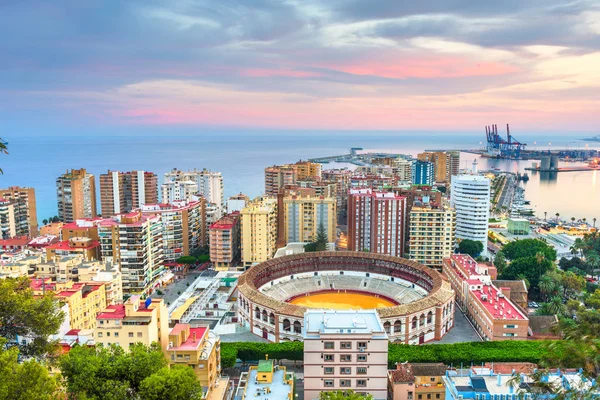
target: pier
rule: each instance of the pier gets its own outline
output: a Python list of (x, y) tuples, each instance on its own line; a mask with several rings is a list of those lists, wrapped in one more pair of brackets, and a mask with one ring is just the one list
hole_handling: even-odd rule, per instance
[(598, 166), (593, 167), (591, 166), (577, 166), (575, 167), (569, 167), (549, 168), (531, 167), (527, 167), (524, 169), (530, 171), (543, 172), (567, 172), (590, 171), (595, 171), (600, 170)]

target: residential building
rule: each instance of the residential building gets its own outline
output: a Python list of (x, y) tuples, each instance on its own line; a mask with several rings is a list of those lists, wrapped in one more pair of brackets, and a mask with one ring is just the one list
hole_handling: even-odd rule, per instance
[(432, 162), (418, 160), (413, 163), (412, 168), (412, 183), (415, 185), (425, 185), (430, 186), (435, 182), (434, 165)]
[(490, 181), (487, 177), (476, 175), (459, 175), (452, 177), (451, 201), (451, 205), (456, 211), (456, 236), (457, 240), (468, 239), (481, 242), (485, 253), (487, 252), (487, 248), (490, 205)]
[(208, 233), (211, 225), (217, 222), (222, 216), (221, 209), (218, 204), (214, 203), (206, 203), (205, 208), (204, 217), (205, 215), (204, 227), (205, 243), (208, 244)]
[(107, 307), (100, 313), (96, 317), (95, 340), (97, 345), (109, 345), (113, 344), (122, 347), (126, 352), (132, 344), (139, 343), (149, 345), (155, 342), (159, 343), (163, 351), (167, 349), (169, 340), (168, 311), (163, 299), (150, 299), (142, 300), (138, 295), (130, 297), (124, 304), (111, 305)]
[(287, 164), (278, 166), (274, 166), (265, 168), (265, 195), (270, 196), (276, 196), (279, 192), (280, 188), (291, 185), (296, 185), (297, 180), (304, 180), (313, 179), (317, 181), (321, 180), (321, 164), (307, 161), (299, 161), (294, 164)]
[(237, 195), (229, 197), (227, 201), (227, 210), (226, 208), (227, 213), (239, 212), (245, 207), (248, 202), (250, 202), (250, 198), (246, 195), (242, 193), (237, 194)]
[(220, 338), (206, 326), (193, 326), (189, 324), (177, 323), (170, 332), (168, 338), (168, 344), (165, 350), (165, 354), (170, 366), (177, 365), (186, 365), (192, 368), (203, 388), (204, 392), (203, 398), (210, 398), (219, 380), (221, 373), (220, 342)]
[(265, 400), (295, 400), (295, 376), (293, 372), (288, 372), (285, 366), (275, 365), (272, 360), (268, 360), (268, 354), (266, 360), (260, 360), (257, 366), (251, 366), (247, 372), (242, 372), (239, 381), (234, 399), (243, 400), (250, 400), (256, 397)]
[[(0, 234), (2, 239), (8, 239), (13, 238), (18, 236), (17, 231), (17, 222), (16, 209), (18, 205), (16, 201), (7, 199), (0, 197)], [(21, 236), (29, 236), (26, 234), (22, 234)]]
[(70, 329), (94, 329), (96, 326), (96, 316), (107, 307), (106, 298), (105, 287), (104, 283), (98, 282), (82, 282), (76, 283), (72, 281), (68, 281), (63, 283), (52, 282), (50, 278), (35, 278), (30, 281), (30, 287), (35, 295), (41, 295), (45, 293), (53, 292), (58, 301), (68, 304), (69, 313), (67, 317)]
[(250, 203), (240, 212), (241, 222), (241, 259), (244, 266), (249, 267), (254, 264), (266, 261), (272, 258), (276, 252), (277, 230), (277, 202), (276, 198), (260, 197)]
[(456, 294), (456, 301), (479, 334), (485, 340), (526, 340), (528, 333), (528, 318), (525, 312), (511, 300), (511, 289), (507, 287), (496, 287), (492, 282), (497, 273), (496, 268), (491, 265), (478, 263), (469, 255), (454, 254), (449, 258), (444, 259), (443, 271)]
[(109, 171), (105, 174), (99, 176), (100, 186), (101, 209), (103, 217), (107, 217), (122, 213), (127, 213), (146, 204), (153, 204), (158, 203), (158, 179), (156, 174), (142, 170), (126, 172), (114, 171)]
[(406, 198), (389, 192), (381, 192), (368, 189), (351, 189), (349, 194), (348, 213), (348, 250), (355, 251), (367, 251), (400, 257), (404, 256), (405, 235)]
[(409, 245), (408, 258), (427, 266), (441, 270), (442, 269), (443, 259), (449, 257), (453, 254), (455, 246), (456, 212), (451, 208), (446, 200), (432, 201), (429, 197), (425, 196), (414, 202), (409, 215)]
[(330, 169), (322, 171), (322, 181), (334, 183), (336, 184), (336, 202), (337, 220), (339, 224), (346, 225), (347, 221), (348, 194), (350, 186), (350, 178), (353, 174), (353, 172), (347, 169)]
[(56, 259), (58, 257), (81, 254), (85, 260), (99, 260), (101, 252), (99, 241), (84, 237), (74, 237), (68, 240), (57, 242), (46, 247), (46, 258), (48, 261)]
[(14, 204), (15, 236), (24, 236), (35, 237), (38, 233), (38, 228), (36, 204), (35, 192), (34, 188), (14, 186), (12, 186), (5, 189), (0, 189), (0, 197), (13, 203)]
[[(567, 369), (552, 369), (545, 371), (541, 379), (547, 385), (562, 394), (550, 393), (542, 388), (536, 381), (535, 366), (522, 366), (522, 363), (499, 363), (486, 364), (482, 366), (473, 366), (466, 370), (447, 371), (443, 378), (446, 389), (446, 400), (499, 400), (503, 399), (512, 400), (521, 399), (530, 400), (540, 398), (546, 399), (561, 398), (599, 398), (600, 392), (591, 388), (595, 381), (586, 377), (581, 368)], [(583, 393), (592, 389), (590, 393)], [(565, 396), (567, 390), (571, 391)]]
[(62, 226), (66, 225), (62, 222), (51, 222), (46, 225), (42, 226), (40, 229), (40, 235), (50, 235), (58, 237), (60, 237), (61, 233)]
[(77, 268), (77, 280), (81, 282), (94, 282), (103, 283), (105, 287), (106, 299), (106, 305), (122, 304), (123, 300), (123, 292), (122, 275), (119, 269), (119, 266), (109, 262), (95, 261), (82, 261)]
[(73, 169), (58, 177), (56, 181), (57, 189), (58, 216), (61, 221), (66, 223), (74, 221), (81, 218), (92, 218), (97, 216), (95, 182), (94, 175), (90, 174), (83, 168), (78, 170)]
[(412, 183), (412, 169), (413, 161), (403, 158), (397, 158), (394, 165), (395, 174), (399, 182), (406, 183)]
[(98, 228), (101, 246), (102, 258), (106, 261), (121, 265), (124, 294), (141, 294), (151, 292), (153, 284), (164, 270), (163, 244), (163, 227), (160, 216), (143, 216), (140, 211), (118, 215), (100, 222)]
[(395, 186), (397, 182), (397, 178), (393, 176), (379, 175), (372, 175), (354, 174), (350, 179), (350, 189), (361, 189), (363, 188), (368, 189), (381, 190)]
[(292, 192), (291, 194), (283, 198), (283, 208), (282, 213), (284, 224), (284, 230), (285, 244), (293, 242), (311, 242), (315, 240), (317, 236), (318, 228), (322, 225), (325, 230), (329, 243), (335, 242), (336, 236), (336, 201), (334, 197), (311, 196), (305, 196), (296, 192)]
[(448, 368), (442, 363), (410, 363), (406, 362), (396, 364), (396, 369), (388, 371), (388, 400), (445, 400), (445, 387), (443, 378), (446, 374)]
[(195, 252), (208, 243), (205, 219), (205, 211), (206, 203), (204, 199), (200, 197), (197, 201), (177, 201), (171, 204), (149, 204), (141, 207), (142, 216), (149, 217), (159, 216), (163, 227), (162, 231), (163, 247), (163, 258), (165, 262), (175, 262), (180, 256), (187, 256)]
[(305, 400), (318, 400), (321, 392), (341, 390), (351, 390), (363, 394), (371, 394), (375, 400), (387, 398), (387, 385), (388, 339), (381, 321), (375, 310), (325, 310), (311, 309), (306, 312), (304, 318), (304, 390)]
[[(216, 172), (205, 169), (201, 170), (194, 169), (194, 170), (183, 171), (176, 169), (164, 174), (163, 195), (162, 203), (170, 203), (180, 200), (195, 200), (190, 196), (197, 195), (204, 197), (207, 203), (212, 203), (216, 204), (219, 211), (218, 219), (223, 213), (226, 207), (222, 174), (220, 172)], [(188, 182), (192, 182), (196, 185), (196, 189), (187, 184), (180, 188), (175, 184), (178, 183)]]
[(70, 223), (66, 224), (62, 224), (60, 227), (60, 236), (62, 241), (67, 241), (73, 238), (89, 238), (93, 240), (99, 240), (98, 231), (98, 223), (103, 220), (100, 216), (96, 218), (84, 219), (78, 219)]
[(426, 152), (418, 154), (417, 158), (418, 160), (432, 162), (434, 165), (435, 173), (434, 182), (442, 183), (440, 182), (450, 183), (452, 176), (459, 175), (460, 157), (460, 151), (447, 151), (445, 152)]
[(240, 257), (240, 245), (241, 241), (240, 234), (240, 212), (234, 212), (223, 217), (210, 226), (209, 240), (210, 246), (210, 259), (215, 269), (219, 271), (225, 271), (234, 268), (239, 261)]

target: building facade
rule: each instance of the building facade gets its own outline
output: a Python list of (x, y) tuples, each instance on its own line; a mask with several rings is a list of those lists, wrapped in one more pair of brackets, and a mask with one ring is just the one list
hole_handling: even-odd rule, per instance
[(304, 319), (304, 397), (309, 400), (318, 400), (321, 392), (341, 390), (353, 390), (359, 393), (372, 395), (374, 399), (387, 399), (387, 376), (388, 338), (376, 310), (354, 311), (315, 310), (306, 311)]
[(321, 181), (321, 164), (307, 161), (299, 161), (294, 164), (288, 164), (277, 166), (273, 166), (265, 168), (265, 196), (277, 196), (280, 189), (286, 186), (291, 186), (296, 185), (297, 180), (310, 180)]
[(158, 202), (158, 180), (157, 175), (151, 172), (141, 171), (122, 172), (109, 170), (106, 174), (101, 174), (99, 178), (100, 184), (101, 212), (103, 216), (106, 217), (122, 213), (127, 213), (146, 204), (154, 204)]
[(509, 287), (496, 287), (491, 281), (496, 278), (496, 270), (494, 266), (478, 263), (471, 257), (467, 255), (456, 254), (444, 260), (443, 271), (456, 293), (456, 301), (482, 338), (489, 341), (504, 340), (527, 340), (529, 321), (524, 311), (511, 300), (511, 291)]
[(443, 363), (410, 363), (406, 362), (396, 364), (396, 369), (388, 371), (388, 400), (445, 400), (445, 389), (444, 378), (446, 374), (447, 368)]
[(427, 161), (416, 160), (412, 165), (412, 183), (415, 185), (425, 185), (430, 186), (434, 183), (435, 179), (434, 163)]
[(434, 202), (427, 198), (426, 202), (422, 197), (420, 201), (416, 201), (411, 208), (409, 220), (409, 247), (408, 258), (427, 266), (441, 270), (444, 258), (450, 257), (454, 251), (455, 243), (456, 217), (456, 212), (449, 205), (446, 201)]
[(434, 181), (439, 183), (443, 182), (450, 183), (452, 176), (459, 175), (460, 157), (460, 151), (447, 151), (445, 152), (426, 152), (418, 154), (417, 159), (423, 161), (428, 161), (434, 163), (435, 174)]
[(26, 236), (33, 237), (38, 234), (37, 211), (36, 206), (35, 192), (34, 188), (13, 186), (6, 189), (0, 189), (0, 198), (1, 198), (13, 204), (14, 214), (15, 236)]
[(124, 304), (110, 305), (96, 316), (95, 341), (97, 345), (107, 346), (113, 344), (121, 347), (127, 352), (132, 344), (139, 343), (149, 345), (155, 342), (159, 343), (164, 352), (168, 347), (169, 333), (168, 323), (169, 317), (167, 308), (162, 299), (149, 299), (143, 300), (138, 296), (131, 296)]
[(175, 262), (180, 256), (187, 256), (195, 252), (208, 243), (207, 238), (207, 233), (205, 227), (205, 200), (202, 198), (196, 201), (178, 201), (171, 204), (149, 204), (141, 207), (142, 216), (150, 217), (159, 216), (163, 229), (162, 237), (163, 241), (163, 258), (165, 262)]
[(351, 189), (349, 194), (348, 213), (348, 250), (355, 251), (367, 251), (400, 257), (404, 256), (405, 237), (406, 198), (387, 192), (380, 192), (369, 189)]
[(266, 261), (272, 258), (277, 250), (276, 246), (277, 238), (277, 200), (274, 198), (264, 197), (260, 197), (251, 202), (240, 212), (241, 222), (241, 259), (244, 267), (249, 267), (254, 264)]
[(124, 294), (140, 294), (149, 292), (153, 283), (164, 270), (163, 243), (163, 227), (160, 216), (143, 216), (140, 211), (127, 214), (121, 214), (109, 219), (105, 219), (99, 223), (99, 235), (103, 260), (121, 265)]
[(95, 180), (94, 175), (90, 174), (83, 168), (78, 170), (73, 169), (58, 177), (56, 181), (57, 191), (58, 216), (61, 221), (67, 223), (82, 218), (92, 218), (97, 217)]
[(467, 239), (481, 242), (485, 253), (487, 252), (487, 248), (490, 208), (490, 181), (487, 177), (476, 175), (459, 175), (452, 177), (451, 201), (451, 205), (456, 211), (456, 236), (457, 240)]
[(336, 236), (336, 199), (333, 197), (311, 196), (303, 196), (299, 194), (293, 194), (283, 198), (283, 211), (285, 243), (298, 242), (311, 242), (316, 239), (318, 228), (322, 225), (326, 232), (328, 243), (335, 242)]
[(238, 262), (240, 258), (240, 245), (241, 241), (240, 234), (240, 212), (234, 212), (223, 217), (210, 226), (210, 258), (215, 269), (219, 271), (232, 269)]
[(245, 207), (248, 202), (250, 202), (250, 198), (246, 195), (240, 192), (239, 194), (232, 196), (227, 199), (227, 207), (226, 209), (227, 213), (239, 212)]
[[(201, 170), (196, 169), (185, 171), (174, 169), (172, 171), (165, 173), (162, 188), (162, 203), (171, 203), (175, 201), (186, 200), (190, 201), (195, 200), (191, 196), (196, 195), (204, 197), (207, 203), (213, 203), (217, 205), (219, 212), (217, 219), (224, 213), (226, 207), (226, 203), (224, 195), (224, 188), (222, 175), (220, 172), (216, 172), (205, 169)], [(191, 181), (195, 186), (189, 184)]]

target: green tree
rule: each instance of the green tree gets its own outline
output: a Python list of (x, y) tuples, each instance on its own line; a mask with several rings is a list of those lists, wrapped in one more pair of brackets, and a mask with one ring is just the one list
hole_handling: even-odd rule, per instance
[(548, 303), (543, 303), (540, 308), (536, 310), (536, 314), (541, 315), (557, 315), (562, 316), (566, 314), (566, 308), (563, 302), (562, 297), (558, 296), (553, 296)]
[[(6, 339), (9, 347), (18, 345), (21, 355), (32, 357), (43, 357), (55, 350), (55, 343), (48, 338), (57, 333), (65, 316), (61, 310), (60, 305), (51, 293), (40, 296), (34, 297), (33, 292), (30, 288), (30, 280), (26, 277), (16, 279), (0, 279), (0, 336)], [(31, 339), (25, 344), (18, 343), (18, 338), (27, 337)]]
[(197, 258), (193, 256), (181, 256), (175, 261), (180, 264), (184, 264), (189, 265), (194, 264), (197, 262)]
[[(6, 142), (1, 138), (0, 139), (0, 154), (8, 154), (8, 146), (7, 148), (8, 143)], [(3, 171), (0, 167), (0, 174), (3, 174)]]
[(357, 393), (352, 390), (340, 391), (342, 390), (336, 390), (338, 391), (321, 392), (319, 396), (319, 400), (371, 400), (373, 399), (372, 395), (368, 394), (366, 395), (362, 395)]
[(556, 250), (543, 241), (538, 239), (523, 239), (521, 240), (517, 240), (506, 244), (502, 249), (502, 250), (507, 260), (515, 260), (519, 258), (536, 256), (538, 253), (542, 253), (547, 260), (555, 261), (557, 256)]
[(549, 274), (544, 274), (540, 279), (538, 285), (539, 290), (542, 296), (545, 300), (548, 300), (550, 295), (556, 291), (556, 284), (552, 276), (548, 275)]
[(147, 400), (199, 400), (203, 398), (202, 386), (194, 373), (193, 369), (188, 366), (180, 365), (176, 365), (171, 368), (164, 368), (143, 380), (140, 386), (140, 398)]
[(525, 278), (531, 286), (537, 288), (541, 277), (552, 268), (553, 263), (543, 257), (542, 261), (534, 256), (529, 257), (519, 258), (509, 263), (502, 275), (500, 275), (501, 279), (516, 280)]
[[(138, 343), (130, 347), (128, 354), (120, 347), (114, 346), (94, 348), (83, 346), (76, 346), (68, 353), (60, 358), (59, 365), (66, 382), (67, 393), (74, 398), (97, 399), (111, 399), (115, 400), (136, 398), (139, 392), (142, 381), (156, 373), (168, 365), (160, 347), (156, 342), (148, 346)], [(179, 384), (176, 380), (173, 384)]]
[(49, 375), (48, 370), (43, 366), (34, 360), (26, 361), (22, 363), (18, 363), (19, 352), (18, 348), (14, 347), (7, 349), (5, 348), (6, 340), (0, 338), (0, 380), (0, 398), (7, 400), (48, 400), (57, 398), (57, 385), (55, 379)]
[(48, 220), (47, 219), (43, 219), (42, 223), (44, 224), (42, 225), (47, 225), (48, 224)]
[(595, 270), (599, 267), (600, 267), (600, 257), (596, 251), (594, 250), (590, 250), (586, 255), (585, 262), (587, 265), (589, 274), (593, 276), (595, 274)]
[(494, 259), (494, 265), (497, 269), (498, 274), (500, 274), (505, 270), (506, 266), (507, 265), (505, 256), (503, 252), (499, 251), (496, 255)]
[(462, 239), (458, 246), (458, 252), (462, 254), (467, 254), (475, 258), (484, 250), (483, 245), (481, 242), (468, 239)]
[(317, 229), (317, 233), (316, 237), (314, 241), (306, 244), (304, 247), (305, 252), (325, 251), (327, 250), (328, 238), (326, 230), (322, 222), (320, 222)]

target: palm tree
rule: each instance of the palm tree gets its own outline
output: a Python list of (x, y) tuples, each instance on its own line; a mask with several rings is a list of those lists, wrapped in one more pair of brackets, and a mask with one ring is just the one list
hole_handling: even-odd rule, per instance
[[(8, 154), (7, 148), (8, 142), (5, 142), (1, 137), (0, 140), (0, 154)], [(1, 168), (0, 169), (0, 174), (3, 174), (3, 172)]]
[(600, 268), (600, 256), (594, 251), (590, 251), (586, 256), (586, 263), (588, 267), (590, 274), (590, 275), (594, 276), (594, 272), (599, 266)]
[(555, 214), (556, 218), (556, 222), (558, 222), (560, 215), (558, 212)]
[(549, 296), (555, 289), (555, 283), (552, 277), (548, 275), (543, 275), (540, 280), (538, 284), (538, 287), (545, 300), (548, 300)]
[(547, 212), (544, 212), (544, 222), (546, 222), (547, 218)]
[(561, 296), (555, 296), (550, 299), (550, 301), (546, 304), (548, 304), (547, 309), (551, 314), (556, 315), (564, 314), (564, 311), (565, 307), (563, 303), (563, 300)]
[(593, 221), (593, 226), (595, 229), (596, 225), (596, 220), (597, 220), (594, 216)]
[(46, 219), (45, 219), (41, 222), (43, 222), (43, 225), (47, 225), (48, 224), (48, 220)]
[(584, 217), (583, 219), (582, 217), (582, 221), (584, 224), (587, 223), (587, 218)]
[(575, 217), (571, 217), (572, 224), (574, 224), (576, 219)]

